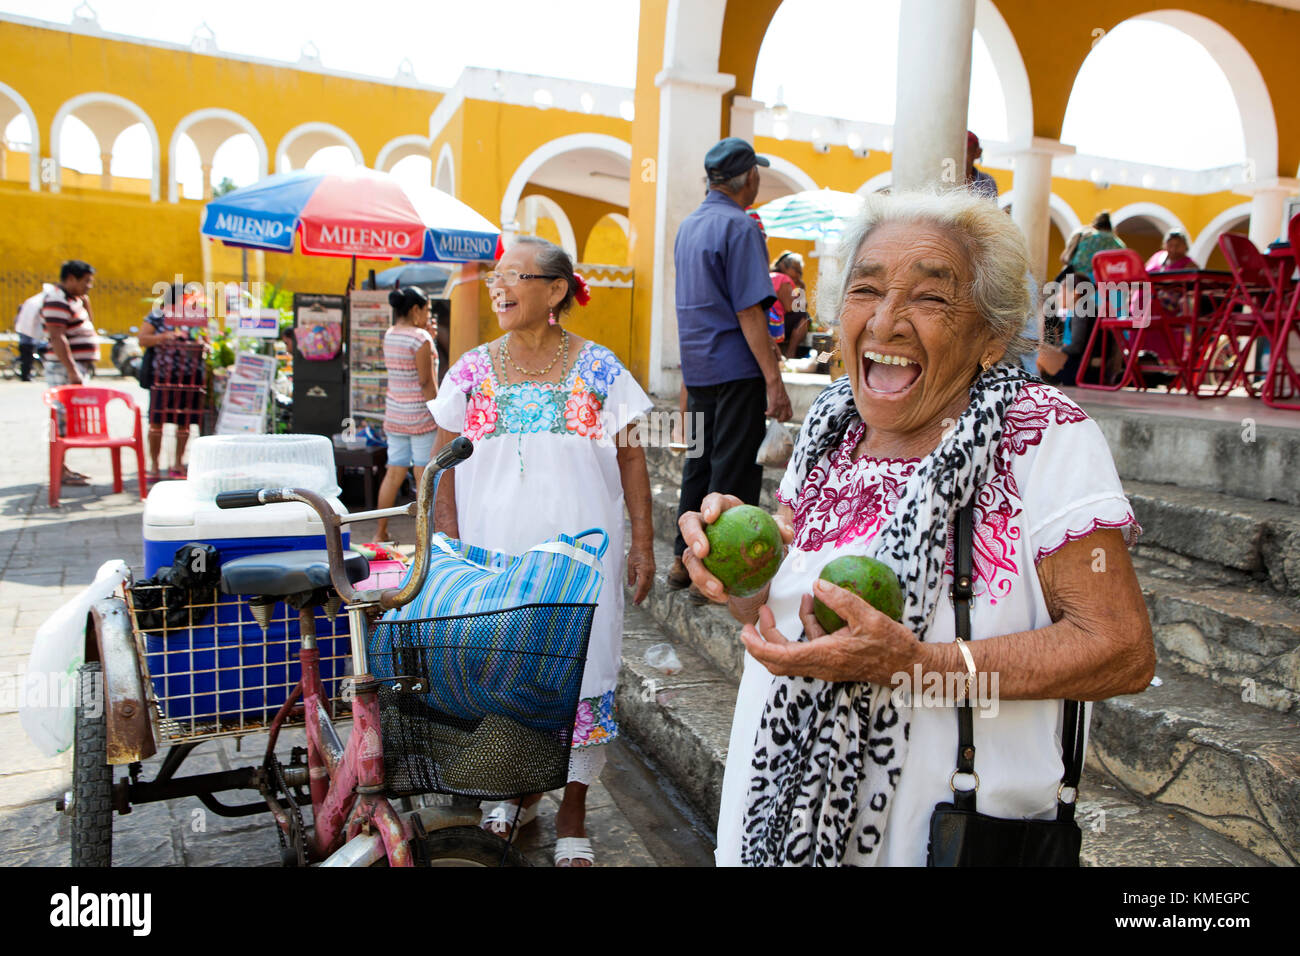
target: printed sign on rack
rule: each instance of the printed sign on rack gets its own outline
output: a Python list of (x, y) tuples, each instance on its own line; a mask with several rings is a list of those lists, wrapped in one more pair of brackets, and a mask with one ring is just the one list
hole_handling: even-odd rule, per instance
[(273, 357), (241, 351), (237, 356), (226, 385), (215, 430), (216, 434), (264, 433), (266, 414), (270, 398), (270, 392), (276, 371), (276, 361)]
[(350, 323), (349, 362), (351, 383), (349, 412), (352, 417), (382, 420), (386, 404), (387, 374), (383, 350), (384, 335), (392, 324), (393, 318), (387, 290), (353, 290), (349, 297)]
[(237, 336), (273, 339), (279, 337), (279, 311), (272, 309), (256, 309), (227, 314), (227, 325)]

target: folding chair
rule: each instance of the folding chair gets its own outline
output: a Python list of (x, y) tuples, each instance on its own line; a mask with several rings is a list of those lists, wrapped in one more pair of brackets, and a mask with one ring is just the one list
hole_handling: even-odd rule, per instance
[[(1202, 344), (1193, 386), (1198, 396), (1207, 375), (1217, 372), (1220, 377), (1209, 396), (1216, 397), (1226, 394), (1239, 384), (1253, 397), (1257, 397), (1259, 381), (1252, 382), (1246, 367), (1253, 349), (1262, 341), (1273, 355), (1282, 313), (1286, 280), (1259, 251), (1246, 235), (1228, 233), (1219, 237), (1219, 245), (1232, 271), (1233, 285), (1221, 309), (1220, 318)], [(1216, 353), (1224, 356), (1227, 366), (1218, 366), (1211, 359)]]
[[(1271, 346), (1270, 362), (1262, 390), (1263, 401), (1270, 407), (1291, 410), (1300, 410), (1300, 283), (1296, 283)], [(1288, 234), (1293, 256), (1290, 268), (1300, 261), (1294, 258), (1300, 251), (1300, 214), (1290, 219)], [(1288, 281), (1288, 268), (1281, 270), (1280, 280)]]
[[(1082, 388), (1114, 391), (1129, 386), (1147, 389), (1146, 375), (1158, 374), (1170, 387), (1190, 387), (1186, 374), (1186, 319), (1167, 312), (1154, 292), (1140, 256), (1132, 249), (1116, 249), (1096, 253), (1092, 260), (1097, 318), (1080, 363), (1076, 384)], [(1090, 384), (1083, 380), (1093, 358), (1099, 360), (1103, 373), (1099, 382)], [(1117, 363), (1122, 369), (1114, 383), (1106, 384), (1106, 370)]]

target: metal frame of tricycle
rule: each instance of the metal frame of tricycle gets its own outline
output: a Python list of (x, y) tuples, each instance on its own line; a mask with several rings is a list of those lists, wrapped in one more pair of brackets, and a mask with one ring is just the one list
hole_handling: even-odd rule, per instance
[[(416, 501), (404, 506), (339, 516), (322, 496), (302, 490), (280, 489), (223, 493), (216, 503), (224, 508), (297, 501), (310, 505), (325, 523), (331, 582), (344, 602), (348, 617), (353, 667), (352, 732), (345, 748), (335, 730), (320, 674), (314, 638), (300, 641), (301, 679), (267, 727), (242, 726), (231, 732), (204, 733), (200, 740), (187, 740), (166, 732), (124, 598), (112, 597), (93, 605), (87, 621), (86, 660), (102, 662), (109, 765), (127, 765), (129, 775), (113, 785), (113, 805), (118, 814), (129, 813), (133, 805), (194, 795), (217, 815), (235, 817), (270, 811), (301, 864), (310, 859), (338, 865), (360, 865), (387, 856), (390, 866), (412, 866), (410, 842), (425, 827), (459, 821), (461, 813), (425, 807), (401, 817), (384, 796), (384, 763), (378, 699), (379, 682), (370, 672), (367, 655), (367, 613), (405, 606), (419, 593), (429, 566), (428, 548), (417, 549), (414, 565), (402, 588), (356, 591), (346, 575), (340, 530), (344, 524), (400, 515), (415, 516), (418, 542), (427, 542), (439, 473), (466, 458), (473, 449), (467, 439), (456, 439), (425, 470)], [(202, 739), (247, 734), (265, 729), (270, 735), (262, 766), (176, 778), (176, 770)], [(302, 750), (296, 747), (289, 766), (281, 766), (274, 753), (280, 728), (302, 713), (308, 740), (306, 766), (298, 762)], [(174, 741), (153, 780), (140, 780), (141, 765), (168, 737)], [(240, 789), (259, 791), (263, 801), (233, 806), (218, 801), (213, 794)], [(299, 832), (298, 802), (310, 802), (314, 810), (311, 837)]]

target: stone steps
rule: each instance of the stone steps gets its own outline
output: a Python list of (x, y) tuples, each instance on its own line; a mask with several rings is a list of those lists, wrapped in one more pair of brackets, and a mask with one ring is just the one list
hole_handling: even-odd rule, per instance
[(1275, 865), (1300, 864), (1300, 724), (1294, 719), (1242, 701), (1239, 697), (1194, 675), (1183, 674), (1162, 664), (1157, 671), (1163, 682), (1139, 694), (1114, 698), (1095, 704), (1090, 733), (1090, 757), (1134, 793), (1155, 804), (1180, 813)]
[(1262, 707), (1294, 716), (1300, 712), (1300, 615), (1286, 599), (1270, 591), (1267, 586), (1226, 584), (1138, 555), (1133, 558), (1147, 604), (1160, 659)]
[(1300, 509), (1291, 504), (1257, 501), (1216, 492), (1126, 479), (1123, 485), (1143, 530), (1142, 546), (1176, 554), (1210, 567), (1242, 572), (1237, 579), (1262, 581), (1285, 595), (1300, 596)]

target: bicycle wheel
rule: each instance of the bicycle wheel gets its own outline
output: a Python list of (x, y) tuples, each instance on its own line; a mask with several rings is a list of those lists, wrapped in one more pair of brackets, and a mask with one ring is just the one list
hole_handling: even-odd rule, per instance
[(84, 702), (103, 701), (103, 696), (96, 684), (100, 681), (102, 670), (101, 662), (86, 662), (80, 669), (78, 680), (78, 695), (75, 715), (73, 784), (71, 812), (71, 866), (109, 867), (111, 863), (113, 813), (111, 796), (113, 769), (107, 762), (106, 714), (102, 705), (96, 711), (84, 706)]
[(431, 867), (451, 867), (455, 866), (478, 867), (526, 867), (531, 865), (517, 849), (500, 838), (478, 827), (460, 826), (433, 831), (424, 838), (423, 855), (427, 865)]

